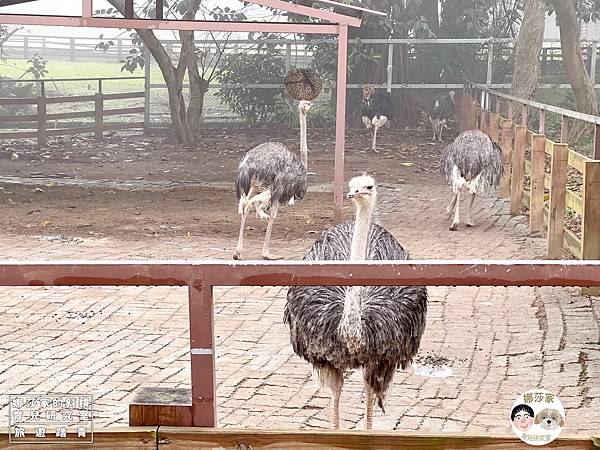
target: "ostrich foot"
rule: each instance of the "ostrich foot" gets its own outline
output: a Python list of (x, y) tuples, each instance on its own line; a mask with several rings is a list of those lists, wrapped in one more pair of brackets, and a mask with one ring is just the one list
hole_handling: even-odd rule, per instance
[(372, 147), (371, 150), (376, 153), (380, 153), (379, 152), (376, 147)]
[(472, 220), (468, 220), (466, 223), (466, 226), (469, 227), (476, 227), (476, 225)]
[(270, 220), (270, 216), (263, 210), (261, 209), (257, 209), (256, 213), (257, 217), (261, 219), (262, 220)]
[(452, 223), (452, 224), (449, 228), (450, 231), (457, 231), (458, 229), (458, 223)]
[(240, 251), (236, 249), (235, 253), (234, 251), (233, 259), (236, 260), (240, 260), (242, 259), (241, 255), (241, 251)]
[(271, 254), (273, 253), (267, 252), (265, 253), (263, 253), (262, 258), (266, 260), (279, 260), (283, 259), (283, 257), (276, 255)]

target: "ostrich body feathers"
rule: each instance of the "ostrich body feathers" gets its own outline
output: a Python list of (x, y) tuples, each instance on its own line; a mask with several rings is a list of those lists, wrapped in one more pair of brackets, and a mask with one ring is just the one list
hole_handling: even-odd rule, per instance
[[(424, 331), (427, 306), (427, 291), (426, 287), (406, 286), (377, 286), (355, 287), (331, 286), (299, 286), (289, 288), (284, 314), (284, 322), (290, 326), (290, 339), (295, 353), (313, 365), (315, 369), (325, 374), (330, 371), (341, 373), (362, 367), (366, 383), (370, 385), (377, 397), (381, 409), (389, 385), (398, 367), (404, 369), (409, 366), (417, 352)], [(324, 231), (305, 256), (303, 260), (349, 260), (354, 222), (346, 222)], [(409, 255), (390, 233), (379, 225), (370, 224), (366, 260), (407, 260)], [(349, 341), (344, 330), (339, 330), (343, 313), (345, 297), (348, 290), (352, 290), (350, 294), (357, 297), (361, 304), (360, 334)]]
[(287, 149), (283, 143), (268, 142), (259, 145), (247, 152), (241, 160), (238, 169), (235, 180), (237, 199), (247, 195), (252, 187), (256, 193), (271, 189), (270, 204), (277, 202), (284, 204), (293, 203), (302, 199), (306, 193), (306, 170), (298, 156)]
[(462, 133), (445, 149), (442, 155), (440, 167), (441, 172), (455, 193), (460, 191), (465, 185), (471, 193), (484, 193), (491, 187), (497, 187), (504, 172), (502, 161), (502, 152), (499, 146), (495, 143), (484, 133), (478, 130), (470, 130)]

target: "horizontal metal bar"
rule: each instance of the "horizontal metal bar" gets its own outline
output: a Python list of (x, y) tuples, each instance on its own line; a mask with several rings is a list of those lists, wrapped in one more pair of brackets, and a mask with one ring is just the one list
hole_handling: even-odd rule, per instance
[(550, 105), (517, 97), (488, 88), (480, 84), (467, 82), (472, 86), (484, 92), (487, 92), (495, 96), (534, 108), (543, 109), (548, 112), (559, 114), (582, 121), (595, 124), (600, 124), (600, 116), (595, 116)]
[(100, 18), (95, 17), (91, 18), (42, 15), (0, 14), (0, 23), (5, 24), (55, 26), (80, 27), (109, 28), (128, 28), (158, 30), (209, 31), (254, 32), (319, 34), (339, 34), (339, 28), (338, 24), (310, 24), (279, 22), (192, 21), (176, 20), (165, 20), (161, 21), (146, 19)]
[(0, 286), (189, 286), (193, 285), (230, 286), (350, 285), (414, 285), (437, 286), (600, 286), (600, 261), (445, 261), (441, 260), (421, 261), (394, 261), (358, 263), (343, 261), (311, 262), (307, 261), (267, 262), (185, 261), (150, 261), (100, 262), (96, 261), (42, 262), (0, 260)]
[(37, 83), (44, 82), (48, 83), (55, 82), (64, 82), (87, 81), (94, 81), (119, 80), (119, 81), (126, 80), (143, 80), (146, 78), (144, 77), (85, 77), (83, 78), (53, 78), (33, 79), (35, 80), (27, 79), (22, 80), (4, 79), (0, 79), (0, 83)]

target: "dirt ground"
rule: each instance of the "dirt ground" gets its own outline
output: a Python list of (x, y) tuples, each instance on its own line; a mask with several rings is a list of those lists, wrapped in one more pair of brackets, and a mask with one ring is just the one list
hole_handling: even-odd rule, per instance
[[(0, 145), (0, 202), (2, 209), (0, 224), (5, 233), (35, 235), (62, 235), (65, 240), (75, 236), (113, 236), (128, 240), (139, 240), (154, 236), (167, 236), (171, 235), (236, 237), (239, 230), (239, 220), (233, 182), (238, 162), (244, 153), (252, 147), (268, 140), (282, 141), (294, 151), (298, 150), (297, 130), (263, 129), (221, 130), (210, 129), (195, 148), (165, 143), (165, 138), (134, 135), (112, 135), (99, 144), (89, 137), (56, 138), (43, 148), (36, 147), (33, 142), (15, 142), (3, 141)], [(366, 130), (348, 130), (346, 151), (346, 178), (364, 171), (374, 175), (379, 183), (403, 184), (442, 183), (438, 170), (442, 144), (431, 144), (428, 130), (384, 130), (379, 139), (379, 154), (370, 151), (370, 136)], [(293, 207), (286, 207), (279, 215), (274, 233), (281, 239), (290, 235), (300, 237), (316, 233), (331, 224), (333, 204), (332, 188), (334, 152), (334, 130), (312, 130), (309, 134), (309, 171), (316, 174), (309, 176), (310, 195)], [(266, 223), (252, 220), (248, 222), (248, 235), (264, 233)]]

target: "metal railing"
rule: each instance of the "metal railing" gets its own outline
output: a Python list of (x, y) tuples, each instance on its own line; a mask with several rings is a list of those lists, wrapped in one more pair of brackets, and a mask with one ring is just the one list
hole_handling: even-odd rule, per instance
[(213, 290), (215, 286), (313, 286), (326, 285), (349, 286), (387, 286), (410, 285), (439, 286), (577, 286), (600, 287), (600, 261), (398, 261), (358, 263), (334, 261), (264, 262), (192, 261), (151, 261), (103, 262), (99, 261), (39, 262), (0, 260), (0, 286), (187, 286), (189, 297), (190, 348), (192, 405), (170, 406), (163, 423), (153, 423), (149, 425), (197, 426), (214, 427), (217, 422), (216, 400)]

